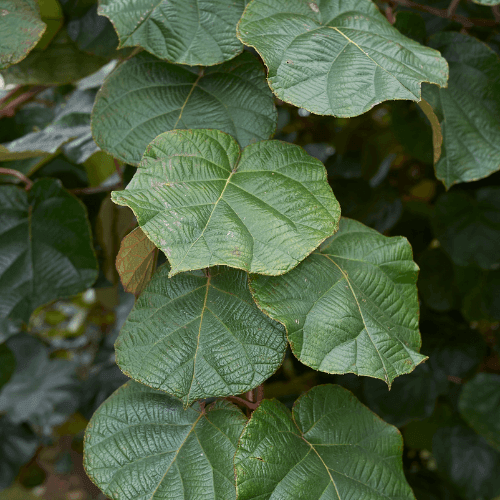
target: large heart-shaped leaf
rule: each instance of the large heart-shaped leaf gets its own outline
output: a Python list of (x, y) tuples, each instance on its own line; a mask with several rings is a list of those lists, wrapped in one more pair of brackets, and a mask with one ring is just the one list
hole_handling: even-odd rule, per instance
[(410, 372), (427, 357), (418, 353), (421, 343), (418, 327), (418, 303), (416, 283), (418, 268), (412, 259), (412, 249), (404, 237), (388, 238), (356, 221), (342, 218), (339, 230), (294, 270), (281, 277), (255, 276), (251, 282), (252, 293), (258, 305), (264, 312), (285, 325), (292, 350), (299, 360), (315, 369), (331, 373), (352, 373), (383, 379), (390, 385), (396, 376)]
[(421, 82), (431, 82), (442, 86), (446, 85), (448, 74), (447, 64), (437, 51), (423, 46), (399, 33), (380, 12), (375, 4), (369, 0), (357, 0), (342, 2), (335, 0), (290, 0), (286, 2), (269, 2), (265, 0), (253, 0), (247, 7), (238, 25), (238, 36), (245, 45), (253, 46), (260, 53), (269, 70), (268, 79), (271, 88), (279, 98), (317, 114), (325, 114), (347, 117), (359, 115), (381, 102), (390, 99), (406, 99), (419, 101), (421, 97)]
[(500, 169), (500, 57), (484, 43), (472, 37), (458, 33), (448, 32), (435, 35), (432, 40), (432, 46), (441, 51), (449, 63), (450, 73), (448, 89), (430, 85), (423, 85), (422, 96), (431, 106), (435, 117), (431, 117), (431, 123), (434, 129), (434, 144), (436, 159), (435, 169), (437, 177), (449, 188), (455, 183), (473, 181), (487, 176)]
[(242, 52), (243, 48), (236, 36), (236, 26), (245, 6), (245, 0), (160, 0), (153, 2), (145, 0), (100, 0), (98, 13), (108, 17), (114, 25), (120, 40), (120, 47), (140, 46), (157, 57), (176, 63), (194, 65), (214, 65), (230, 59)]
[(500, 451), (500, 375), (489, 373), (479, 373), (471, 380), (464, 385), (460, 398), (459, 408), (461, 413), (464, 418), (477, 433), (481, 435), (494, 447)]
[(277, 141), (264, 141), (248, 146), (241, 151), (235, 139), (227, 134), (216, 130), (179, 130), (161, 134), (148, 146), (138, 170), (125, 190), (111, 193), (115, 203), (132, 208), (144, 232), (167, 256), (172, 267), (170, 274), (217, 265), (226, 265), (252, 272), (274, 275), (285, 273), (294, 267), (325, 239), (336, 231), (340, 212), (340, 208), (327, 182), (326, 170), (320, 161), (311, 157), (300, 147)]
[(47, 26), (42, 20), (40, 14), (40, 10), (37, 0), (0, 0), (0, 70), (18, 62), (25, 58), (30, 50), (35, 46), (42, 36)]
[(0, 221), (0, 253), (2, 257), (0, 264), (0, 317), (7, 317), (11, 319), (20, 319), (27, 322), (31, 313), (36, 307), (57, 298), (70, 296), (84, 290), (94, 282), (97, 276), (97, 261), (93, 250), (90, 229), (84, 205), (62, 188), (60, 182), (52, 179), (42, 179), (35, 182), (28, 193), (15, 186), (0, 186), (0, 207), (2, 214)]
[(266, 83), (264, 71), (258, 60), (252, 54), (244, 53), (233, 61), (211, 68), (193, 68), (167, 63), (145, 53), (141, 53), (118, 67), (105, 82), (97, 97), (92, 117), (92, 128), (95, 139), (100, 147), (121, 160), (134, 164), (139, 163), (146, 147), (157, 135), (168, 130), (192, 128), (212, 128), (221, 130), (234, 136), (242, 147), (254, 142), (269, 138), (275, 130), (277, 117), (272, 94)]
[(341, 500), (345, 499), (368, 500), (414, 500), (411, 490), (406, 482), (402, 468), (403, 439), (397, 429), (381, 420), (363, 405), (347, 390), (339, 386), (326, 385), (315, 387), (297, 400), (291, 413), (281, 402), (265, 400), (253, 414), (240, 439), (235, 459), (235, 464), (238, 500), (266, 499), (295, 500)]
[(219, 401), (204, 409), (199, 404), (184, 410), (180, 401), (159, 391), (148, 388), (132, 381), (119, 388), (94, 414), (86, 430), (84, 454), (84, 465), (87, 473), (94, 483), (109, 497), (122, 500), (190, 500), (196, 498), (207, 500), (232, 500), (236, 499), (233, 459), (238, 439), (244, 426), (245, 418), (239, 409), (226, 401)]
[(144, 384), (167, 392), (181, 398), (187, 406), (194, 400), (215, 396), (226, 396), (243, 393), (257, 386), (272, 375), (282, 363), (287, 346), (283, 328), (263, 314), (253, 302), (248, 286), (248, 277), (245, 272), (228, 268), (211, 268), (207, 274), (201, 271), (180, 274), (169, 280), (168, 275), (169, 267), (167, 263), (156, 272), (151, 281), (141, 295), (122, 329), (116, 344), (117, 363), (125, 374)]
[(500, 243), (500, 187), (487, 187), (476, 190), (474, 197), (463, 191), (454, 191), (441, 195), (436, 202), (434, 215), (432, 220), (434, 232), (436, 237), (455, 263), (460, 266), (474, 265), (484, 269), (498, 269), (500, 265), (500, 254), (498, 250)]

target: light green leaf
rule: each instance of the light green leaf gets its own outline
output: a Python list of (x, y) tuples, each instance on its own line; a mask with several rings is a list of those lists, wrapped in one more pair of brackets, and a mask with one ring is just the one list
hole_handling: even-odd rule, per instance
[(108, 17), (114, 25), (120, 40), (120, 47), (140, 46), (157, 57), (176, 63), (192, 65), (214, 65), (231, 59), (242, 52), (243, 48), (236, 36), (236, 25), (242, 14), (246, 0), (160, 0), (153, 2), (145, 0), (100, 0), (98, 13)]
[(203, 410), (198, 403), (184, 411), (180, 401), (159, 391), (148, 388), (132, 381), (119, 388), (94, 414), (86, 430), (84, 453), (84, 465), (87, 473), (94, 483), (109, 497), (122, 500), (190, 500), (196, 498), (207, 500), (232, 500), (236, 499), (233, 459), (238, 439), (244, 426), (245, 418), (239, 409), (226, 401), (217, 401)]
[(475, 377), (464, 385), (460, 398), (459, 407), (461, 415), (474, 430), (483, 437), (494, 447), (500, 451), (500, 375), (489, 373), (478, 373)]
[(443, 248), (450, 256), (454, 263), (460, 266), (474, 265), (484, 269), (498, 269), (500, 265), (500, 254), (498, 250), (500, 243), (500, 187), (487, 187), (476, 190), (473, 196), (463, 191), (454, 191), (440, 195), (436, 203), (432, 223), (435, 236), (440, 242)]
[(264, 71), (258, 60), (252, 54), (244, 53), (233, 61), (211, 68), (193, 68), (167, 63), (145, 53), (141, 53), (118, 67), (105, 82), (97, 97), (92, 117), (92, 129), (95, 138), (100, 147), (116, 157), (131, 164), (138, 164), (147, 146), (159, 133), (175, 129), (215, 128), (231, 134), (243, 148), (251, 143), (270, 138), (275, 129), (277, 117), (272, 95), (266, 83)]
[(29, 193), (17, 187), (9, 185), (0, 186), (0, 209), (2, 213), (0, 220), (0, 253), (2, 257), (0, 265), (0, 316), (27, 322), (32, 311), (37, 307), (54, 299), (71, 296), (84, 290), (94, 282), (97, 276), (97, 261), (93, 250), (90, 229), (84, 205), (62, 188), (60, 182), (52, 179), (42, 179), (35, 182)]
[(219, 130), (202, 130), (172, 131), (159, 135), (148, 147), (136, 173), (125, 190), (111, 193), (114, 203), (132, 208), (142, 229), (151, 241), (166, 254), (172, 267), (170, 276), (185, 271), (220, 265), (226, 265), (252, 272), (276, 275), (288, 272), (337, 229), (340, 209), (328, 183), (324, 166), (298, 146), (278, 141), (264, 141), (248, 146), (241, 151), (234, 138)]
[(39, 6), (36, 0), (0, 0), (0, 71), (24, 59), (41, 38), (47, 26), (41, 19)]
[(455, 183), (472, 181), (483, 178), (500, 169), (500, 57), (484, 43), (472, 37), (456, 33), (448, 32), (435, 35), (432, 39), (432, 46), (441, 51), (449, 63), (450, 73), (448, 88), (440, 88), (430, 85), (423, 85), (422, 96), (431, 106), (436, 118), (430, 121), (434, 130), (435, 146), (438, 151), (435, 165), (436, 175), (449, 189)]
[(315, 387), (297, 400), (291, 412), (282, 404), (275, 400), (269, 401), (265, 400), (253, 414), (239, 441), (235, 459), (235, 465), (238, 500), (267, 499), (293, 500), (341, 500), (345, 499), (368, 500), (415, 500), (405, 479), (402, 467), (403, 439), (396, 428), (384, 422), (365, 407), (348, 391), (340, 386), (325, 385)]
[(65, 31), (61, 30), (45, 50), (34, 50), (23, 61), (4, 70), (1, 74), (6, 84), (40, 84), (49, 85), (71, 83), (88, 75), (95, 72), (109, 61), (105, 58), (91, 55), (79, 50), (74, 42), (70, 39)]
[(473, 0), (474, 3), (481, 5), (492, 6), (499, 5), (500, 3), (498, 0)]
[(447, 64), (437, 51), (423, 46), (399, 33), (380, 12), (376, 4), (368, 0), (356, 0), (341, 2), (337, 0), (270, 2), (266, 0), (253, 0), (247, 7), (238, 25), (238, 36), (244, 44), (254, 47), (262, 57), (269, 70), (268, 79), (270, 87), (279, 98), (317, 114), (350, 117), (364, 113), (380, 102), (391, 99), (406, 99), (419, 101), (421, 97), (421, 82), (431, 82), (445, 87), (448, 76)]
[(299, 360), (312, 368), (329, 373), (353, 373), (385, 380), (389, 386), (397, 376), (410, 372), (427, 357), (418, 353), (421, 343), (418, 327), (418, 303), (416, 283), (418, 268), (412, 259), (412, 249), (404, 237), (388, 238), (356, 221), (343, 218), (338, 231), (292, 271), (279, 277), (253, 276), (250, 287), (257, 305), (272, 318), (284, 324), (292, 350)]
[(122, 329), (115, 346), (118, 365), (125, 374), (148, 386), (165, 391), (182, 399), (186, 406), (195, 400), (215, 396), (226, 396), (243, 393), (256, 387), (273, 374), (282, 363), (287, 345), (283, 328), (263, 314), (253, 302), (248, 286), (248, 276), (245, 272), (228, 268), (213, 268), (208, 271), (208, 276), (202, 271), (181, 274), (169, 279), (168, 275), (169, 267), (167, 263), (159, 269), (139, 298)]

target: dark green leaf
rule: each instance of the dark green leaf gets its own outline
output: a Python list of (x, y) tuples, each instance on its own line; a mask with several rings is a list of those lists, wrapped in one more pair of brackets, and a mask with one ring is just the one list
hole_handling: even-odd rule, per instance
[(142, 53), (121, 65), (107, 79), (97, 97), (92, 117), (92, 130), (99, 147), (127, 163), (138, 164), (147, 146), (159, 133), (173, 129), (200, 128), (210, 128), (219, 129), (234, 136), (242, 147), (271, 136), (276, 126), (276, 114), (272, 94), (266, 84), (263, 68), (253, 55), (244, 53), (233, 61), (211, 68), (192, 68), (166, 63), (148, 54)]
[(418, 268), (413, 261), (411, 248), (406, 239), (401, 237), (388, 238), (356, 221), (343, 218), (336, 234), (324, 242), (316, 251), (289, 273), (279, 277), (254, 276), (251, 282), (252, 293), (259, 307), (272, 318), (284, 324), (292, 350), (299, 360), (312, 368), (330, 373), (354, 373), (382, 379), (390, 385), (397, 376), (410, 372), (426, 358), (418, 353), (421, 342), (418, 327), (418, 304), (416, 284)]
[(286, 273), (295, 266), (337, 229), (340, 208), (327, 182), (325, 168), (319, 161), (309, 156), (298, 146), (277, 141), (264, 141), (248, 146), (242, 151), (233, 137), (219, 130), (201, 130), (173, 131), (159, 135), (148, 147), (134, 177), (125, 190), (111, 193), (114, 203), (132, 208), (142, 229), (151, 241), (166, 254), (172, 267), (169, 276), (185, 271), (220, 265), (226, 265), (253, 272), (275, 275)]
[(3, 257), (0, 269), (0, 316), (27, 322), (31, 313), (37, 307), (54, 299), (73, 295), (90, 286), (97, 277), (97, 264), (92, 245), (90, 230), (83, 204), (63, 189), (57, 180), (43, 179), (35, 182), (29, 193), (15, 186), (0, 186), (0, 207), (2, 214), (0, 221), (0, 252)]
[(475, 265), (485, 269), (497, 269), (500, 265), (500, 254), (498, 250), (500, 243), (500, 187), (487, 187), (476, 190), (473, 197), (464, 191), (454, 191), (441, 195), (436, 202), (434, 216), (432, 222), (435, 235), (440, 242), (443, 248), (450, 256), (454, 263), (460, 266)]
[(472, 429), (462, 424), (458, 424), (450, 427), (441, 427), (433, 437), (433, 453), (437, 461), (439, 470), (448, 478), (462, 498), (469, 500), (475, 500), (479, 498), (492, 499), (500, 494), (500, 476), (498, 472), (500, 468), (500, 453), (489, 446), (484, 438), (474, 433)]
[(403, 474), (401, 456), (403, 441), (397, 429), (380, 420), (348, 391), (339, 386), (326, 385), (315, 387), (296, 401), (292, 412), (276, 400), (269, 401), (265, 400), (253, 414), (239, 441), (235, 459), (235, 464), (238, 500), (266, 499), (294, 500), (345, 499), (350, 498), (358, 500), (410, 500), (414, 498)]
[(401, 11), (396, 13), (396, 21), (393, 26), (404, 35), (424, 45), (427, 37), (425, 22), (421, 15), (415, 12), (409, 11)]
[(494, 447), (500, 451), (500, 375), (489, 373), (479, 373), (471, 380), (464, 385), (461, 395), (459, 405), (462, 416), (476, 432), (482, 436)]
[(226, 396), (243, 393), (259, 385), (276, 371), (283, 361), (286, 345), (284, 329), (264, 315), (253, 302), (248, 286), (248, 277), (245, 272), (228, 268), (211, 268), (208, 277), (201, 271), (181, 274), (168, 279), (169, 266), (165, 263), (154, 275), (151, 281), (139, 298), (124, 326), (116, 343), (117, 363), (125, 374), (148, 386), (165, 391), (182, 399), (186, 407), (195, 400), (215, 396)]
[(269, 70), (268, 81), (274, 93), (282, 100), (309, 110), (314, 113), (350, 117), (362, 114), (377, 104), (389, 99), (406, 99), (420, 101), (421, 82), (431, 82), (445, 87), (448, 76), (448, 68), (446, 62), (437, 51), (423, 46), (399, 33), (380, 12), (377, 6), (369, 0), (359, 0), (355, 2), (339, 2), (335, 0), (312, 1), (294, 0), (270, 3), (266, 0), (253, 0), (247, 7), (238, 25), (238, 36), (245, 45), (253, 46), (263, 58)]
[(233, 459), (238, 439), (244, 426), (245, 418), (240, 410), (226, 401), (219, 401), (203, 410), (198, 403), (184, 411), (180, 401), (161, 392), (146, 387), (132, 381), (117, 390), (97, 411), (92, 418), (86, 432), (84, 455), (84, 465), (89, 476), (108, 496), (122, 500), (190, 500), (196, 498), (207, 500), (232, 500), (236, 498), (234, 482)]
[(26, 57), (42, 36), (47, 26), (42, 20), (40, 14), (40, 9), (37, 0), (0, 0), (0, 71), (13, 64), (17, 63)]
[(39, 342), (25, 334), (21, 334), (8, 339), (7, 344), (15, 354), (17, 366), (15, 372), (9, 382), (0, 391), (0, 412), (7, 412), (11, 421), (16, 424), (27, 422), (49, 429), (64, 422), (76, 409), (79, 403), (77, 382), (75, 376), (75, 364), (69, 361), (61, 359), (49, 359), (47, 349)]
[(146, 0), (100, 0), (98, 13), (108, 17), (114, 25), (120, 39), (120, 47), (140, 46), (157, 57), (176, 63), (194, 65), (214, 65), (231, 59), (242, 52), (243, 48), (236, 36), (236, 26), (245, 6), (246, 0), (160, 0), (153, 3)]
[(16, 361), (15, 357), (13, 353), (6, 343), (2, 343), (0, 346), (0, 389), (9, 381), (16, 368)]
[(483, 178), (500, 169), (500, 59), (487, 45), (472, 37), (457, 33), (447, 32), (433, 36), (432, 45), (446, 57), (450, 67), (450, 77), (447, 89), (424, 84), (421, 96), (431, 105), (438, 121), (431, 121), (433, 126), (442, 137), (442, 145), (434, 143), (434, 147), (440, 148), (441, 152), (435, 165), (436, 175), (448, 188), (457, 182), (468, 182)]

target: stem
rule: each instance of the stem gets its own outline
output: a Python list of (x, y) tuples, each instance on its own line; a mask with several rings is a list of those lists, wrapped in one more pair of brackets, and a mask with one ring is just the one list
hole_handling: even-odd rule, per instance
[(0, 109), (0, 118), (5, 116), (9, 117), (14, 116), (17, 107), (25, 103), (30, 100), (39, 93), (49, 87), (45, 86), (34, 86), (28, 91), (22, 94), (10, 102), (2, 109)]
[(472, 18), (468, 18), (464, 16), (454, 14), (450, 15), (448, 13), (448, 9), (441, 9), (419, 4), (411, 0), (390, 0), (394, 3), (410, 8), (435, 15), (436, 16), (450, 19), (459, 23), (465, 27), (482, 26), (495, 26), (498, 22), (495, 20)]
[(392, 6), (388, 4), (385, 10), (386, 17), (388, 21), (390, 24), (394, 24), (396, 20), (396, 19), (393, 12)]
[(3, 104), (7, 102), (12, 96), (18, 92), (21, 87), (21, 85), (16, 85), (16, 87), (9, 92), (1, 99), (0, 104)]
[(117, 159), (115, 158), (113, 158), (114, 163), (116, 171), (117, 172), (121, 183), (123, 188), (123, 171)]
[(447, 10), (448, 16), (449, 17), (453, 16), (460, 2), (460, 0), (451, 0), (451, 1)]
[(123, 186), (121, 182), (119, 182), (112, 185), (92, 187), (71, 189), (70, 192), (75, 195), (88, 195), (106, 192), (114, 190), (121, 190)]
[(33, 183), (30, 179), (20, 172), (16, 170), (8, 168), (0, 168), (0, 175), (11, 175), (17, 177), (19, 180), (25, 184), (25, 190), (27, 191), (32, 188)]
[(492, 10), (492, 12), (497, 23), (500, 23), (500, 6), (498, 5), (496, 5), (491, 8)]
[(247, 400), (237, 396), (228, 396), (226, 399), (230, 401), (244, 405), (247, 408), (253, 411), (254, 410), (259, 406), (260, 402), (259, 403), (255, 403), (248, 401)]

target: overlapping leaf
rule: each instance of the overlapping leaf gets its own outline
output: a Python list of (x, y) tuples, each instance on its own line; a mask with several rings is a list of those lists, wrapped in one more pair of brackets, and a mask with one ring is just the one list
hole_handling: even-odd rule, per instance
[(411, 247), (405, 238), (399, 237), (388, 238), (356, 221), (343, 218), (338, 231), (292, 271), (280, 277), (255, 276), (251, 282), (252, 293), (259, 307), (272, 318), (284, 324), (292, 350), (299, 360), (315, 369), (331, 373), (352, 373), (383, 379), (390, 385), (396, 376), (411, 372), (426, 357), (418, 353), (421, 343), (418, 327), (418, 303), (416, 283), (418, 268), (412, 259)]
[(239, 409), (226, 401), (218, 401), (204, 410), (197, 404), (185, 410), (179, 401), (161, 392), (146, 387), (134, 382), (129, 382), (116, 391), (94, 414), (85, 433), (84, 464), (88, 475), (107, 496), (124, 500), (188, 500), (196, 498), (207, 500), (234, 500), (236, 496), (234, 481), (233, 459), (238, 439), (244, 426), (245, 418)]
[(238, 36), (245, 45), (253, 46), (261, 55), (269, 70), (268, 79), (271, 88), (279, 98), (317, 114), (327, 114), (345, 117), (360, 115), (380, 102), (390, 99), (406, 99), (419, 101), (421, 97), (421, 82), (431, 82), (445, 87), (448, 75), (447, 63), (437, 51), (423, 46), (399, 33), (380, 12), (376, 4), (368, 0), (341, 2), (337, 0), (270, 2), (266, 0), (253, 0), (247, 7), (238, 25)]
[(211, 268), (207, 277), (202, 271), (181, 274), (168, 279), (169, 268), (167, 263), (156, 272), (151, 281), (141, 295), (122, 329), (116, 344), (117, 363), (126, 374), (144, 384), (167, 392), (181, 398), (186, 405), (195, 400), (215, 396), (226, 396), (245, 392), (259, 385), (276, 371), (283, 361), (286, 345), (284, 329), (261, 312), (253, 302), (248, 286), (248, 278), (245, 272), (228, 268)]
[(93, 283), (97, 276), (97, 264), (93, 249), (89, 226), (84, 205), (62, 188), (59, 180), (43, 179), (35, 182), (29, 193), (15, 186), (0, 186), (0, 207), (2, 214), (0, 221), (0, 253), (2, 257), (0, 268), (0, 317), (23, 320), (27, 322), (31, 313), (36, 307), (57, 298), (70, 296), (84, 290)]
[(476, 432), (482, 436), (494, 447), (500, 451), (500, 375), (489, 373), (479, 373), (471, 380), (465, 384), (460, 397), (459, 409), (463, 417)]
[(450, 256), (454, 263), (460, 266), (474, 265), (484, 269), (498, 269), (500, 265), (500, 254), (498, 250), (500, 243), (500, 187), (487, 187), (476, 190), (473, 197), (464, 191), (455, 191), (441, 195), (436, 202), (434, 215), (432, 220), (435, 236), (440, 242), (443, 248)]
[(372, 500), (414, 500), (411, 490), (406, 482), (402, 468), (402, 456), (403, 440), (397, 429), (379, 419), (348, 391), (339, 386), (316, 386), (297, 400), (291, 413), (281, 402), (265, 400), (253, 414), (240, 439), (235, 459), (238, 500), (262, 499), (299, 500), (341, 499)]
[(218, 130), (179, 130), (161, 134), (148, 147), (134, 177), (125, 190), (111, 193), (114, 203), (130, 206), (136, 215), (139, 224), (150, 240), (166, 254), (172, 267), (170, 274), (217, 265), (226, 265), (252, 272), (274, 275), (285, 273), (294, 267), (325, 239), (336, 231), (340, 214), (340, 208), (327, 182), (325, 167), (298, 146), (277, 141), (264, 141), (247, 146), (242, 152), (234, 138)]
[(136, 294), (140, 293), (149, 281), (153, 273), (156, 261), (158, 251), (156, 247), (146, 236), (141, 228), (136, 228), (122, 240), (116, 259), (116, 267), (125, 291)]
[(441, 51), (449, 63), (450, 73), (448, 88), (427, 85), (423, 85), (422, 96), (431, 106), (436, 117), (430, 121), (435, 131), (434, 148), (438, 148), (435, 168), (437, 177), (449, 188), (455, 183), (473, 181), (487, 176), (500, 169), (500, 58), (487, 45), (472, 37), (457, 33), (448, 32), (435, 35), (432, 40), (432, 46)]
[(233, 58), (244, 49), (236, 36), (236, 26), (245, 6), (245, 0), (161, 0), (154, 2), (143, 0), (100, 0), (98, 13), (108, 17), (114, 25), (120, 39), (120, 47), (140, 46), (157, 57), (176, 63), (194, 65), (214, 65)]
[(37, 0), (0, 0), (0, 70), (1, 70), (24, 59), (31, 50), (37, 43), (46, 29), (46, 25), (42, 20), (40, 14), (40, 10)]
[(272, 95), (266, 83), (262, 66), (252, 54), (244, 53), (233, 61), (211, 68), (193, 68), (171, 64), (145, 53), (141, 53), (118, 67), (106, 81), (97, 97), (92, 117), (92, 128), (95, 139), (99, 146), (121, 160), (134, 164), (138, 164), (146, 147), (159, 133), (175, 129), (198, 128), (217, 128), (234, 136), (242, 147), (263, 139), (268, 139), (275, 130), (277, 117)]

